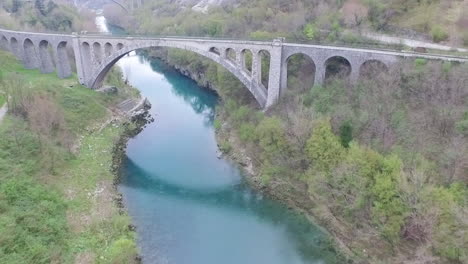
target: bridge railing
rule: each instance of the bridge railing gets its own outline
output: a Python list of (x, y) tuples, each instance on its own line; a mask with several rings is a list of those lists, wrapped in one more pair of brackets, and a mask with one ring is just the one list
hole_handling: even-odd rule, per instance
[[(296, 44), (330, 46), (340, 48), (351, 48), (368, 49), (392, 52), (399, 52), (423, 55), (436, 55), (449, 58), (468, 59), (468, 53), (466, 52), (451, 51), (433, 50), (429, 49), (424, 53), (418, 52), (402, 44), (386, 44), (373, 40), (369, 40), (358, 37), (357, 39), (353, 39), (349, 41), (332, 41), (334, 42), (312, 40), (297, 38), (284, 38), (285, 43)], [(147, 35), (129, 34), (122, 31), (118, 33), (113, 33), (91, 32), (84, 31), (77, 33), (40, 32), (38, 32), (40, 34), (63, 35), (71, 35), (73, 34), (81, 36), (95, 37), (97, 38), (105, 36), (107, 38), (140, 38), (144, 39), (159, 38), (188, 39), (196, 39), (230, 41), (247, 41), (272, 42), (273, 38), (237, 38), (218, 36), (214, 37), (206, 36), (186, 36), (164, 35)]]

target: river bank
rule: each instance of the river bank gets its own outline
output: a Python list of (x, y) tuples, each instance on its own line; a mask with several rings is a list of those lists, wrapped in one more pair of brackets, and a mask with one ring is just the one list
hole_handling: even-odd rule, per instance
[[(53, 74), (40, 74), (38, 70), (27, 70), (10, 54), (0, 51), (1, 64), (0, 69), (3, 79), (0, 85), (10, 97), (11, 111), (18, 111), (18, 101), (27, 106), (34, 102), (37, 109), (40, 97), (43, 103), (47, 103), (47, 111), (41, 112), (46, 119), (32, 114), (24, 116), (8, 113), (0, 125), (0, 193), (1, 221), (0, 233), (3, 239), (0, 248), (0, 263), (74, 263), (78, 264), (95, 263), (132, 263), (138, 260), (135, 239), (135, 234), (128, 216), (118, 205), (119, 196), (115, 187), (116, 176), (112, 171), (113, 167), (117, 166), (118, 148), (120, 142), (140, 125), (134, 124), (127, 114), (119, 110), (118, 105), (122, 100), (139, 97), (138, 92), (130, 87), (124, 85), (118, 72), (112, 72), (106, 82), (119, 88), (117, 94), (98, 93), (78, 84), (74, 77), (61, 80)], [(29, 100), (17, 95), (27, 92)], [(39, 129), (34, 124), (39, 123), (48, 125)], [(46, 120), (52, 120), (55, 125), (49, 124)], [(52, 133), (49, 129), (59, 128)]]

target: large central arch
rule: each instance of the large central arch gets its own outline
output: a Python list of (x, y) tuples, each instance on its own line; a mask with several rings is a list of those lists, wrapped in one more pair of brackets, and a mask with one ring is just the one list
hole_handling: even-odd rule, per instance
[[(93, 66), (97, 66), (95, 67), (87, 80), (87, 86), (95, 89), (101, 86), (106, 75), (117, 62), (123, 57), (131, 52), (136, 50), (157, 47), (176, 48), (189, 51), (194, 52), (219, 64), (235, 76), (251, 93), (262, 108), (266, 107), (268, 92), (266, 89), (254, 81), (251, 76), (240, 67), (232, 62), (227, 56), (223, 56), (230, 47), (221, 47), (204, 45), (200, 45), (188, 43), (178, 43), (174, 41), (161, 41), (158, 43), (144, 43), (133, 45), (125, 45), (121, 43), (116, 44), (111, 54), (102, 58), (101, 62), (95, 62)], [(111, 47), (107, 46), (109, 50)]]

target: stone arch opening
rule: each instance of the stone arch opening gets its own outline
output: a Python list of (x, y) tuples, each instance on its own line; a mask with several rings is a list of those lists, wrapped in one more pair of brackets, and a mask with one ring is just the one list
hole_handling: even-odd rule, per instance
[(265, 50), (262, 50), (258, 52), (260, 66), (261, 82), (266, 89), (268, 89), (269, 83), (269, 73), (271, 56), (269, 52)]
[(244, 85), (250, 92), (250, 93), (260, 106), (262, 108), (266, 106), (268, 94), (266, 90), (258, 85), (254, 85), (251, 79), (249, 78), (238, 69), (236, 64), (227, 63), (226, 60), (220, 60), (220, 57), (206, 49), (203, 50), (196, 47), (188, 46), (179, 47), (177, 46), (167, 45), (155, 46), (151, 44), (147, 46), (141, 46), (137, 48), (127, 47), (120, 51), (113, 53), (111, 57), (109, 57), (105, 64), (100, 65), (97, 69), (93, 70), (92, 74), (84, 78), (86, 79), (82, 82), (92, 89), (98, 89), (102, 84), (107, 74), (118, 61), (125, 56), (139, 49), (159, 47), (180, 49), (192, 52), (205, 57), (221, 65)]
[(288, 57), (286, 61), (286, 65), (287, 69), (285, 79), (286, 77), (286, 85), (287, 89), (298, 91), (305, 91), (309, 90), (313, 87), (315, 80), (316, 70), (316, 66), (314, 62), (311, 57), (303, 53), (297, 53)]
[(209, 50), (210, 52), (215, 54), (219, 56), (221, 55), (221, 54), (218, 48), (214, 47), (211, 47)]
[(19, 58), (21, 58), (21, 53), (20, 51), (18, 42), (16, 38), (12, 37), (10, 40), (10, 44), (11, 52)]
[(69, 50), (68, 52), (67, 42), (63, 41), (58, 44), (57, 49), (57, 73), (59, 78), (66, 78), (71, 76), (72, 74), (72, 70), (70, 62), (70, 58), (71, 56)]
[(352, 69), (351, 64), (347, 59), (341, 56), (334, 56), (326, 60), (325, 65), (326, 72), (325, 75), (325, 79), (326, 81), (339, 78), (340, 79), (344, 79), (349, 77), (351, 73)]
[(9, 51), (9, 44), (8, 39), (4, 36), (2, 36), (0, 42), (0, 48), (4, 50)]
[(83, 65), (82, 66), (85, 76), (87, 76), (91, 75), (93, 67), (92, 63), (91, 52), (91, 47), (89, 43), (85, 42), (83, 42), (82, 45), (82, 56), (83, 62), (82, 60)]
[(244, 49), (241, 53), (241, 65), (242, 69), (250, 75), (252, 75), (253, 57), (253, 53), (248, 49)]
[(102, 62), (102, 57), (103, 59), (101, 44), (97, 42), (96, 41), (93, 45), (93, 59), (97, 64), (101, 64)]
[(388, 73), (389, 70), (386, 64), (381, 61), (377, 60), (368, 60), (362, 64), (359, 70), (359, 74), (360, 78), (369, 79), (373, 79), (380, 76), (380, 75)]
[(124, 45), (122, 43), (118, 43), (117, 46), (117, 50), (120, 50), (124, 48)]
[(106, 43), (104, 47), (104, 50), (105, 58), (110, 57), (113, 51), (113, 47), (112, 44), (108, 43)]
[(227, 48), (229, 49), (226, 49), (226, 59), (231, 62), (234, 63), (235, 63), (237, 58), (235, 50), (231, 48)]
[(49, 73), (54, 72), (55, 68), (54, 67), (54, 63), (52, 58), (51, 49), (48, 41), (44, 40), (42, 40), (39, 44), (39, 49), (40, 67), (40, 71), (43, 73)]
[(36, 50), (32, 41), (28, 38), (26, 39), (25, 39), (23, 43), (24, 55), (24, 63), (26, 68), (29, 69), (33, 69), (38, 67), (38, 61), (37, 57)]

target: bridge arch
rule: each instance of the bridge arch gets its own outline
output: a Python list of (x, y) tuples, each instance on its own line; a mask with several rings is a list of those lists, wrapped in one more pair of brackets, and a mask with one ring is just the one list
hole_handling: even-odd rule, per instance
[(252, 75), (253, 61), (253, 52), (249, 49), (243, 49), (240, 54), (240, 65), (242, 70), (249, 75)]
[(99, 42), (95, 42), (93, 45), (93, 61), (97, 64), (101, 64), (103, 59), (102, 48), (100, 43)]
[(208, 50), (211, 52), (219, 56), (221, 55), (221, 54), (218, 48), (214, 47), (212, 47)]
[(49, 42), (45, 40), (43, 40), (39, 43), (38, 50), (40, 61), (40, 71), (43, 73), (49, 73), (54, 72), (54, 65), (53, 61)]
[(106, 58), (112, 55), (113, 49), (113, 47), (111, 43), (107, 42), (104, 46), (104, 55)]
[(262, 108), (266, 106), (267, 98), (267, 91), (259, 85), (253, 84), (252, 80), (241, 70), (237, 66), (221, 56), (211, 51), (213, 47), (203, 49), (195, 44), (191, 45), (185, 45), (174, 43), (169, 43), (161, 42), (159, 43), (152, 43), (147, 45), (129, 46), (125, 46), (120, 50), (114, 51), (112, 55), (104, 59), (101, 65), (89, 75), (87, 86), (94, 89), (99, 88), (102, 84), (105, 77), (112, 67), (123, 57), (133, 51), (140, 49), (156, 47), (178, 48), (181, 49), (194, 52), (219, 64), (235, 76), (251, 93)]
[[(284, 82), (288, 90), (292, 88), (297, 88), (302, 91), (304, 91), (313, 87), (315, 83), (317, 72), (317, 66), (313, 58), (309, 55), (305, 53), (299, 52), (293, 54), (286, 58), (284, 67), (286, 67), (283, 78), (285, 78)], [(299, 74), (299, 81), (290, 77), (293, 72)]]
[(351, 65), (351, 63), (347, 58), (337, 55), (339, 56), (332, 56), (328, 58), (325, 62), (324, 66), (325, 70), (325, 80), (329, 80), (329, 79), (337, 77), (340, 78), (348, 78), (353, 70), (359, 70), (357, 69), (353, 69)]
[(27, 38), (26, 38), (23, 43), (24, 55), (24, 63), (26, 68), (29, 69), (33, 69), (38, 67), (39, 65), (35, 46), (31, 39)]
[(12, 37), (10, 40), (10, 48), (12, 53), (18, 57), (18, 58), (23, 59), (22, 56), (18, 41), (15, 37)]
[(370, 59), (372, 60), (368, 60), (363, 63), (362, 64), (359, 69), (359, 73), (360, 77), (368, 78), (369, 79), (374, 78), (379, 75), (384, 73), (388, 73), (389, 69), (388, 65), (382, 61), (375, 59)]
[(269, 72), (271, 60), (271, 55), (269, 51), (262, 49), (257, 53), (258, 59), (258, 71), (260, 83), (267, 89), (269, 88)]
[(71, 66), (68, 52), (67, 47), (68, 43), (65, 41), (61, 41), (57, 46), (56, 50), (57, 66), (57, 73), (60, 79), (61, 78), (66, 78), (71, 76), (72, 74), (72, 70)]
[(86, 76), (88, 76), (93, 73), (92, 72), (93, 66), (91, 56), (92, 56), (91, 51), (91, 47), (89, 43), (87, 42), (82, 42), (81, 46), (82, 52), (82, 61), (84, 69), (83, 70)]
[(232, 48), (227, 48), (225, 51), (225, 55), (226, 59), (232, 63), (236, 63), (237, 58), (235, 50)]
[(8, 51), (10, 50), (9, 45), (8, 39), (4, 36), (2, 35), (0, 42), (0, 48), (4, 50)]

